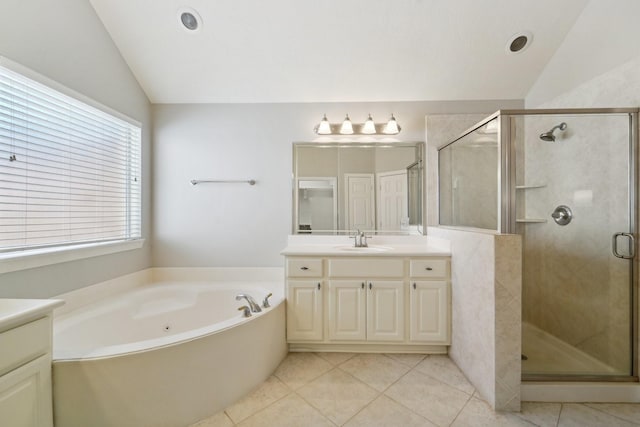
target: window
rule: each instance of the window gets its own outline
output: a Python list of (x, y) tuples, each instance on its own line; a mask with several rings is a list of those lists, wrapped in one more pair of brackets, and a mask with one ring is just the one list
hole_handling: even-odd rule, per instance
[(94, 107), (16, 72), (4, 62), (0, 62), (0, 253), (101, 242), (141, 239), (141, 130), (139, 124)]

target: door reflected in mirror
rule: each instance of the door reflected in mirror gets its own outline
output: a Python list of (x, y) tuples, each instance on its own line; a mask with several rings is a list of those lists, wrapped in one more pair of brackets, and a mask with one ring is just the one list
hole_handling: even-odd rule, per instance
[(293, 230), (294, 234), (346, 234), (358, 230), (374, 233), (409, 234), (422, 234), (423, 214), (422, 186), (423, 178), (422, 161), (424, 142), (383, 143), (293, 143)]

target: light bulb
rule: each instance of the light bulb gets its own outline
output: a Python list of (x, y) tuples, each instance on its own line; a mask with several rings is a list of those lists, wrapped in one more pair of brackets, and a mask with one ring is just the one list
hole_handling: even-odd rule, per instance
[(376, 131), (375, 124), (372, 118), (371, 114), (369, 114), (367, 119), (364, 124), (361, 131), (362, 134), (376, 134)]
[(330, 124), (325, 114), (324, 113), (323, 118), (319, 124), (317, 126), (315, 130), (317, 134), (322, 135), (328, 135), (332, 133)]
[(345, 134), (349, 135), (353, 134), (353, 127), (348, 115), (349, 114), (347, 114), (341, 126), (340, 130), (340, 134)]
[(400, 130), (400, 128), (395, 118), (392, 114), (383, 131), (384, 134), (398, 134)]

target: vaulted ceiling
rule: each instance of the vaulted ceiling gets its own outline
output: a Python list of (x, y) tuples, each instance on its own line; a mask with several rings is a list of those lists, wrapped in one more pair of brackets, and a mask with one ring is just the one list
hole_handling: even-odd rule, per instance
[[(89, 0), (152, 103), (215, 103), (302, 102), (523, 99), (586, 5), (586, 0), (268, 0)], [(179, 11), (185, 7), (195, 10), (203, 18), (199, 31), (189, 33), (179, 22)], [(507, 45), (512, 35), (528, 31), (533, 37), (530, 46), (517, 54), (507, 53)]]

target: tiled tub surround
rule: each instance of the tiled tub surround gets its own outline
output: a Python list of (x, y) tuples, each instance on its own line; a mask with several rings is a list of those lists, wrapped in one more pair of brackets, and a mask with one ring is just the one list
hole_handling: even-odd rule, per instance
[[(282, 268), (179, 268), (175, 269), (150, 269), (59, 296), (69, 303), (54, 314), (54, 411), (56, 426), (135, 426), (146, 425), (183, 426), (214, 413), (246, 394), (270, 375), (286, 354), (284, 301), (282, 290)], [(272, 307), (245, 319), (236, 308), (243, 304), (235, 300), (236, 293), (248, 293), (259, 301), (269, 292), (273, 292)]]
[(427, 353), (446, 353), (446, 347), (450, 342), (450, 307), (449, 258), (448, 242), (422, 236), (392, 236), (376, 235), (371, 240), (376, 243), (366, 248), (355, 247), (345, 236), (324, 237), (320, 236), (291, 236), (288, 247), (282, 252), (286, 257), (287, 291), (287, 340), (292, 351), (418, 352)]
[(449, 355), (478, 391), (481, 397), (497, 410), (516, 411), (520, 410), (521, 353), (521, 236), (433, 227), (429, 227), (427, 231), (430, 236), (446, 239), (451, 242), (452, 263), (452, 339)]

